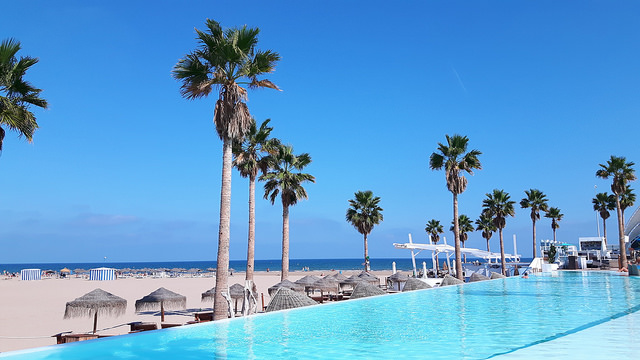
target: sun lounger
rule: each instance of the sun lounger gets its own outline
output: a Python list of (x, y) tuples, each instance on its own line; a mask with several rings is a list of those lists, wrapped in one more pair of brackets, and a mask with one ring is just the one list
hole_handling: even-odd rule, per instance
[(174, 327), (182, 326), (182, 324), (176, 323), (161, 323), (161, 327), (162, 329)]
[(199, 322), (212, 321), (213, 319), (213, 312), (200, 312), (194, 314), (195, 318), (196, 321)]
[(57, 344), (64, 344), (66, 343), (82, 341), (96, 339), (100, 337), (99, 335), (95, 334), (69, 334), (61, 333), (55, 335), (57, 342)]
[(137, 332), (142, 331), (157, 330), (158, 328), (157, 323), (153, 322), (132, 322), (127, 324), (130, 325), (130, 332)]

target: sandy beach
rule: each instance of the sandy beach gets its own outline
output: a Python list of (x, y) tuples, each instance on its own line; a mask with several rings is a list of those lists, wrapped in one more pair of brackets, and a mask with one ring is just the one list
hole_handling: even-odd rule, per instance
[[(0, 281), (0, 352), (31, 348), (56, 344), (56, 338), (50, 336), (63, 332), (83, 333), (92, 331), (93, 322), (92, 318), (83, 318), (63, 319), (66, 303), (75, 299), (97, 288), (104, 290), (127, 300), (127, 310), (125, 315), (120, 317), (98, 317), (98, 328), (98, 334), (109, 335), (121, 335), (129, 332), (129, 325), (117, 326), (135, 321), (154, 322), (160, 326), (160, 313), (135, 314), (135, 301), (157, 289), (163, 287), (187, 297), (187, 309), (191, 312), (206, 311), (211, 309), (212, 303), (201, 303), (201, 293), (215, 286), (215, 277), (135, 278), (122, 278), (111, 281), (91, 281), (73, 276), (63, 279), (53, 278), (31, 281), (22, 281), (17, 278), (8, 278), (1, 276)], [(261, 309), (263, 293), (265, 306), (269, 303), (268, 288), (280, 281), (280, 274), (276, 272), (256, 272), (254, 279), (258, 289), (259, 296), (258, 303)], [(173, 314), (169, 313), (165, 315), (165, 323), (184, 323), (195, 319), (191, 314)], [(326, 271), (290, 272), (289, 280), (295, 281), (307, 275), (326, 275), (336, 272)], [(229, 278), (229, 285), (236, 283), (244, 283), (245, 273), (238, 272)], [(383, 282), (386, 276), (391, 275), (391, 271), (373, 271)], [(347, 276), (361, 272), (356, 270), (342, 272)]]

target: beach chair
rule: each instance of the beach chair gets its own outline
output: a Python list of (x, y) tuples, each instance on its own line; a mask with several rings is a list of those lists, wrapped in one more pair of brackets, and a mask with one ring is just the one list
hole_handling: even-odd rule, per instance
[(127, 324), (130, 326), (130, 333), (140, 332), (142, 331), (157, 330), (158, 328), (157, 323), (153, 322), (132, 322)]

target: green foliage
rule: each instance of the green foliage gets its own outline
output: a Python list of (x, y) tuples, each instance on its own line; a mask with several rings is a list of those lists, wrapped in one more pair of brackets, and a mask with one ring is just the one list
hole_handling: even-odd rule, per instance
[(241, 176), (255, 179), (260, 169), (265, 174), (268, 166), (265, 159), (267, 154), (275, 154), (278, 150), (280, 143), (279, 139), (268, 139), (273, 128), (268, 126), (270, 119), (265, 120), (258, 129), (254, 118), (252, 119), (250, 128), (241, 140), (235, 139), (233, 142), (233, 164), (238, 170)]
[(557, 254), (557, 250), (556, 246), (552, 244), (549, 249), (548, 254), (548, 262), (551, 264), (555, 262), (556, 260)]
[(492, 193), (486, 193), (487, 198), (483, 200), (483, 214), (491, 218), (495, 227), (498, 229), (503, 229), (506, 225), (506, 218), (510, 216), (515, 216), (515, 211), (514, 207), (515, 201), (510, 200), (510, 195), (503, 190), (494, 189)]
[(602, 219), (607, 220), (610, 216), (610, 210), (614, 210), (616, 206), (615, 196), (611, 194), (605, 192), (596, 194), (592, 201), (594, 211), (598, 211)]
[(612, 178), (612, 182), (611, 189), (615, 194), (619, 196), (624, 193), (628, 182), (636, 180), (635, 171), (632, 166), (636, 165), (632, 162), (627, 162), (625, 157), (620, 157), (612, 155), (606, 164), (598, 164), (601, 168), (596, 171), (596, 176), (605, 179)]
[(539, 211), (546, 211), (548, 207), (546, 194), (537, 189), (531, 189), (525, 191), (526, 197), (520, 201), (520, 206), (523, 208), (531, 208), (531, 213), (530, 215), (533, 222), (540, 219)]
[(477, 150), (472, 150), (467, 153), (468, 137), (455, 134), (457, 135), (450, 136), (446, 134), (447, 144), (438, 143), (438, 151), (431, 154), (430, 159), (430, 168), (433, 170), (445, 169), (447, 187), (452, 193), (459, 194), (465, 191), (467, 183), (466, 179), (461, 173), (466, 172), (473, 175), (473, 169), (481, 169), (481, 164), (478, 158), (482, 153)]
[(440, 234), (444, 233), (443, 226), (441, 225), (439, 220), (432, 219), (426, 224), (425, 231), (431, 236), (431, 240), (433, 244), (438, 244), (440, 237), (439, 233)]
[(309, 174), (300, 172), (311, 162), (311, 158), (308, 153), (297, 155), (293, 155), (293, 148), (290, 146), (281, 145), (274, 154), (265, 157), (265, 161), (268, 165), (269, 170), (266, 174), (261, 175), (259, 179), (266, 182), (264, 186), (265, 191), (264, 198), (270, 200), (273, 205), (279, 194), (284, 207), (296, 204), (298, 200), (308, 198), (306, 191), (302, 185), (305, 182), (315, 182), (315, 177)]
[(350, 206), (347, 210), (346, 215), (346, 221), (353, 225), (361, 234), (366, 235), (370, 234), (374, 226), (379, 224), (383, 219), (382, 209), (379, 205), (380, 197), (373, 196), (372, 191), (369, 190), (365, 191), (359, 191), (355, 193), (355, 198), (348, 201)]
[(1, 126), (3, 125), (10, 129), (18, 132), (20, 136), (24, 136), (28, 141), (32, 141), (33, 135), (38, 126), (35, 116), (30, 110), (30, 106), (35, 106), (43, 108), (47, 108), (47, 101), (41, 98), (40, 94), (42, 90), (34, 87), (24, 79), (27, 71), (38, 62), (38, 58), (26, 57), (16, 58), (17, 52), (21, 49), (20, 42), (10, 38), (0, 42), (0, 152), (2, 149), (3, 142), (5, 135), (5, 131)]
[[(460, 236), (460, 241), (464, 243), (464, 242), (468, 240), (468, 233), (474, 231), (474, 227), (472, 222), (470, 218), (466, 215), (462, 214), (463, 215), (459, 215), (458, 219)], [(452, 221), (452, 224), (450, 228), (450, 231), (454, 231), (454, 221)]]
[(552, 219), (552, 222), (551, 226), (554, 231), (559, 228), (559, 221), (561, 221), (564, 216), (564, 214), (562, 214), (560, 209), (555, 207), (550, 207), (546, 213), (544, 217)]

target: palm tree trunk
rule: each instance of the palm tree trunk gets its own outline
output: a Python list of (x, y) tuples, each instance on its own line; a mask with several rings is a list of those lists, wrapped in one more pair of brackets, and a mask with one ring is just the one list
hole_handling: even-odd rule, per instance
[(453, 196), (454, 218), (454, 235), (455, 253), (455, 257), (456, 277), (461, 280), (464, 280), (464, 275), (462, 269), (462, 263), (460, 245), (460, 238), (458, 216), (458, 204), (457, 195), (454, 191)]
[(219, 234), (217, 258), (216, 283), (214, 298), (214, 320), (224, 319), (228, 318), (228, 304), (226, 300), (222, 295), (222, 291), (228, 291), (229, 248), (230, 234), (230, 210), (232, 163), (232, 153), (231, 140), (226, 137), (223, 140), (223, 158), (222, 179), (220, 209)]
[(607, 237), (606, 224), (606, 220), (607, 219), (603, 218), (603, 227), (604, 239), (606, 245), (607, 242)]
[(486, 239), (487, 243), (487, 252), (490, 252), (490, 238), (488, 238)]
[(503, 229), (499, 227), (500, 250), (501, 252), (501, 260), (502, 274), (506, 276), (506, 264), (504, 247), (503, 236)]
[(249, 182), (249, 222), (248, 237), (247, 260), (246, 275), (245, 279), (252, 282), (254, 274), (255, 252), (255, 177), (250, 175)]
[(532, 233), (533, 241), (533, 258), (535, 258), (537, 257), (537, 253), (536, 234), (536, 219), (534, 218), (532, 219), (533, 227), (533, 235)]
[(365, 232), (364, 237), (364, 271), (369, 271), (368, 251), (368, 246), (367, 235)]
[(287, 279), (289, 274), (289, 206), (283, 204), (283, 226), (282, 249), (282, 264), (281, 281)]
[(628, 265), (626, 255), (625, 240), (624, 233), (623, 214), (621, 208), (620, 199), (618, 194), (615, 194), (618, 219), (619, 241), (620, 254), (619, 257), (619, 267), (620, 269), (624, 268), (628, 268)]

